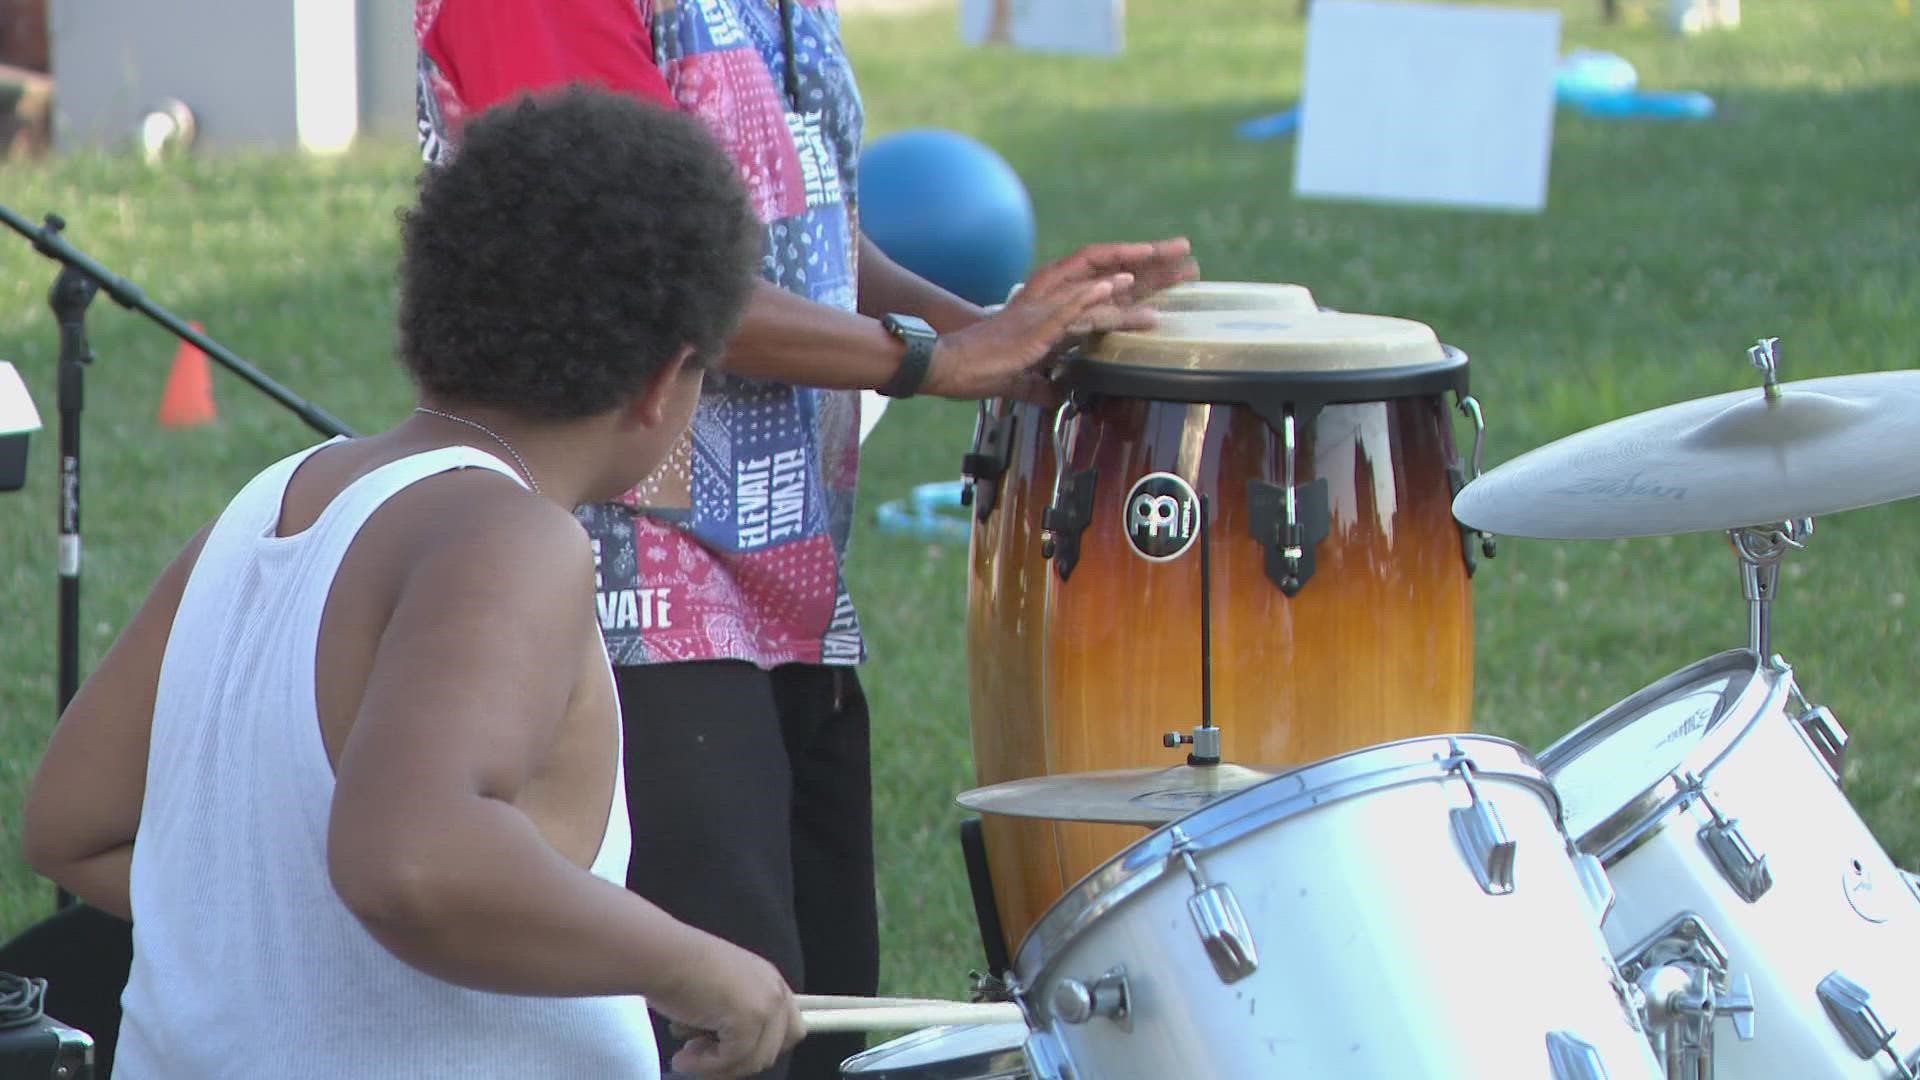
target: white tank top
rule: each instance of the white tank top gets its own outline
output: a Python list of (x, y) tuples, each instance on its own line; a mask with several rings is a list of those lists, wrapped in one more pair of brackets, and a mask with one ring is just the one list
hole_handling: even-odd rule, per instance
[[(457, 468), (488, 468), (520, 480), (503, 461), (468, 447), (447, 448), (392, 462), (349, 485), (304, 533), (277, 536), (283, 494), (295, 469), (317, 446), (273, 465), (245, 487), (216, 522), (190, 576), (167, 643), (155, 703), (146, 787), (131, 869), (134, 955), (116, 1054), (115, 1078), (330, 1080), (391, 1078), (659, 1077), (656, 1044), (642, 997), (548, 998), (494, 994), (457, 987), (411, 968), (376, 942), (339, 900), (327, 876), (326, 839), (335, 780), (321, 738), (315, 698), (315, 650), (324, 606), (341, 560), (364, 523), (388, 498), (416, 481)], [(620, 753), (615, 753), (616, 779), (605, 830), (590, 872), (610, 882), (623, 883), (631, 842)]]

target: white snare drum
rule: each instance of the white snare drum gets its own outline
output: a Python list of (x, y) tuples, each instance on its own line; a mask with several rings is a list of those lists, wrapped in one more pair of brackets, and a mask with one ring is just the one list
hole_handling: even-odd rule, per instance
[(1030, 1032), (1024, 1023), (936, 1027), (914, 1032), (871, 1048), (841, 1063), (841, 1076), (846, 1080), (1027, 1080), (1031, 1076), (1023, 1046)]
[(1409, 739), (1333, 757), (1222, 799), (1146, 836), (1082, 880), (1045, 914), (1020, 946), (1014, 988), (1036, 1030), (1028, 1047), (1035, 1077), (1092, 1080), (1139, 1077), (1528, 1078), (1650, 1080), (1661, 1075), (1597, 924), (1604, 879), (1593, 860), (1577, 860), (1558, 824), (1558, 800), (1527, 752), (1506, 740), (1466, 735)]
[(1673, 1077), (1822, 1078), (1908, 1077), (1920, 1038), (1920, 902), (1838, 788), (1838, 762), (1846, 736), (1825, 710), (1808, 708), (1784, 663), (1761, 664), (1751, 651), (1735, 650), (1692, 664), (1613, 706), (1539, 755), (1564, 803), (1566, 831), (1606, 865), (1618, 899), (1603, 928), (1623, 972), (1647, 993), (1649, 1034)]

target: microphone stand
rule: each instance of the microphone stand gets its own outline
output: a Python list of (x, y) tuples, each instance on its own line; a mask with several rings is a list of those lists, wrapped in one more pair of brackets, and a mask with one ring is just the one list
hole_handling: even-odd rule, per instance
[[(322, 409), (300, 398), (177, 317), (149, 301), (137, 287), (109, 271), (68, 243), (61, 234), (66, 222), (50, 213), (40, 227), (0, 204), (0, 221), (30, 240), (38, 253), (63, 264), (49, 292), (49, 303), (59, 327), (60, 342), (58, 360), (59, 491), (58, 520), (59, 625), (56, 718), (67, 709), (79, 686), (78, 630), (81, 569), (81, 497), (80, 440), (85, 366), (94, 360), (86, 335), (85, 318), (89, 305), (101, 290), (123, 307), (137, 311), (205, 353), (284, 406), (322, 434), (352, 436), (354, 432)], [(74, 899), (62, 889), (57, 900), (63, 909)]]

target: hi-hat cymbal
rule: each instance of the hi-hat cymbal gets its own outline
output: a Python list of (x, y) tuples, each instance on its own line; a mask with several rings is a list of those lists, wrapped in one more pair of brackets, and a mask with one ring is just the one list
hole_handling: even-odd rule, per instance
[(1547, 539), (1617, 539), (1736, 529), (1822, 515), (1920, 496), (1920, 370), (1899, 370), (1778, 383), (1778, 398), (1770, 401), (1760, 388), (1678, 403), (1603, 424), (1523, 454), (1466, 485), (1454, 502), (1454, 514), (1465, 525), (1488, 533)]
[(956, 800), (961, 806), (983, 813), (1029, 818), (1151, 826), (1172, 822), (1212, 802), (1283, 774), (1288, 769), (1240, 766), (1224, 763), (1211, 766), (1180, 765), (1162, 769), (1137, 769), (1074, 773), (1020, 779), (965, 791)]

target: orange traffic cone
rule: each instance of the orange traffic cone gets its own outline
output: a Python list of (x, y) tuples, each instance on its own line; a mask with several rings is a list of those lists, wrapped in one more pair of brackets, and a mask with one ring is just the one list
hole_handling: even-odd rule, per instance
[[(213, 422), (216, 418), (208, 359), (201, 350), (189, 342), (183, 340), (178, 347), (158, 411), (158, 421), (163, 427), (178, 428), (195, 426)], [(200, 323), (194, 321), (191, 325), (196, 331), (203, 330)]]

